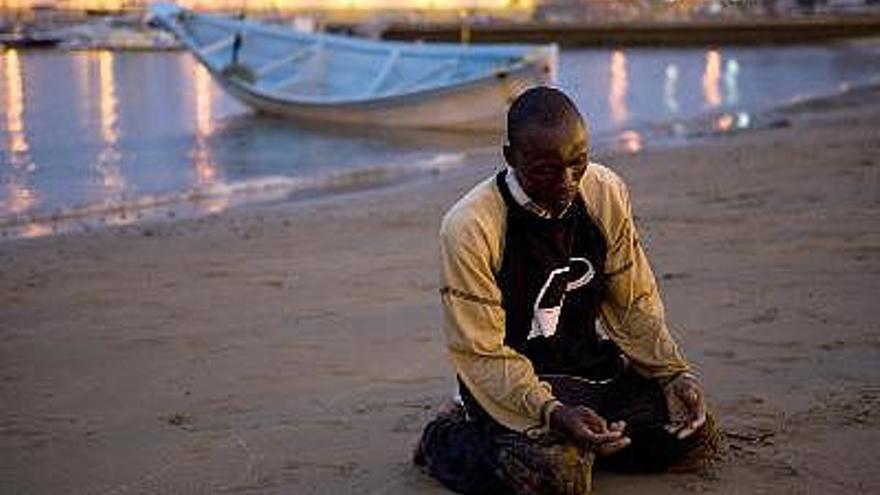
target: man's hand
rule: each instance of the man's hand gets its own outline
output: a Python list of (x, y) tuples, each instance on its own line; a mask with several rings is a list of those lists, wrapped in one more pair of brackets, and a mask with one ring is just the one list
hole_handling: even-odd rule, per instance
[(570, 407), (562, 404), (554, 409), (550, 415), (550, 428), (564, 435), (576, 444), (595, 452), (599, 455), (608, 455), (618, 451), (629, 445), (631, 440), (623, 434), (626, 424), (622, 421), (614, 422), (608, 425), (605, 419), (589, 408), (584, 406)]
[(706, 420), (706, 408), (701, 385), (694, 375), (686, 372), (679, 375), (667, 384), (664, 388), (670, 418), (670, 422), (666, 425), (666, 430), (680, 439), (686, 438), (702, 426)]

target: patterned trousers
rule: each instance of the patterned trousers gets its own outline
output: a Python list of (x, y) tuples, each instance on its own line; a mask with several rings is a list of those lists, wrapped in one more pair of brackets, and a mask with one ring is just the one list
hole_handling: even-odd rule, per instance
[(480, 416), (467, 414), (464, 407), (458, 406), (440, 414), (426, 426), (416, 452), (414, 462), (450, 489), (463, 494), (566, 495), (585, 495), (591, 492), (591, 474), (593, 468), (625, 472), (695, 471), (704, 467), (715, 457), (720, 446), (720, 434), (713, 417), (709, 416), (704, 426), (686, 439), (680, 440), (663, 428), (669, 420), (664, 394), (656, 381), (645, 379), (630, 370), (608, 383), (593, 384), (569, 377), (541, 377), (551, 382), (556, 396), (568, 405), (587, 405), (609, 421), (623, 420), (627, 422), (627, 434), (632, 440), (631, 445), (612, 455), (596, 458), (593, 453), (570, 444), (555, 433), (532, 434), (515, 432), (493, 422), (473, 419)]

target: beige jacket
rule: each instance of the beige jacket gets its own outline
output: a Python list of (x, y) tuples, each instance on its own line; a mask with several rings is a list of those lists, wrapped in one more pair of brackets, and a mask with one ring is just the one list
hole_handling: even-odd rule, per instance
[[(449, 210), (443, 220), (440, 233), (442, 265), (442, 300), (445, 316), (444, 329), (450, 359), (457, 373), (482, 407), (498, 422), (519, 432), (540, 425), (542, 406), (554, 399), (550, 385), (539, 380), (529, 360), (505, 344), (505, 314), (502, 306), (500, 289), (495, 278), (502, 263), (507, 215), (506, 204), (497, 188), (494, 176), (478, 184)], [(597, 163), (590, 163), (581, 184), (581, 192), (588, 212), (606, 238), (607, 246), (606, 266), (609, 288), (600, 308), (602, 326), (629, 359), (637, 371), (648, 377), (665, 378), (689, 369), (689, 365), (677, 347), (666, 326), (663, 307), (652, 271), (638, 239), (626, 186), (614, 172)]]

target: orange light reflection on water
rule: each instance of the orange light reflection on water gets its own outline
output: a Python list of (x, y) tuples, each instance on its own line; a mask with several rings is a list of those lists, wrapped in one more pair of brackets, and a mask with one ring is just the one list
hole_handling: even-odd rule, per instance
[(644, 143), (643, 136), (638, 132), (634, 130), (626, 130), (618, 135), (617, 146), (620, 151), (633, 154), (638, 153), (644, 149)]
[(23, 238), (36, 238), (46, 236), (52, 234), (53, 230), (48, 225), (39, 223), (30, 223), (20, 228), (18, 235)]
[(13, 48), (3, 53), (0, 59), (3, 63), (3, 69), (5, 90), (3, 110), (5, 114), (6, 131), (8, 138), (7, 144), (9, 161), (11, 168), (8, 186), (7, 210), (11, 213), (16, 214), (26, 211), (35, 205), (37, 201), (37, 193), (29, 184), (28, 178), (36, 169), (36, 165), (29, 154), (30, 148), (26, 133), (24, 106), (24, 77), (19, 52)]
[(12, 154), (28, 153), (29, 148), (24, 131), (24, 96), (21, 65), (18, 50), (10, 50), (5, 53), (4, 70), (6, 89), (6, 117), (7, 131), (9, 135), (9, 149)]
[(722, 132), (730, 131), (733, 127), (734, 123), (734, 117), (730, 114), (726, 113), (717, 117), (715, 121), (715, 125), (716, 129)]
[(712, 108), (720, 106), (722, 102), (721, 90), (720, 86), (721, 78), (721, 68), (722, 62), (720, 52), (716, 49), (711, 49), (706, 54), (706, 61), (705, 70), (702, 78), (704, 98), (707, 106)]
[(626, 121), (629, 115), (629, 111), (626, 100), (628, 85), (627, 65), (625, 53), (621, 50), (616, 50), (611, 54), (610, 74), (611, 78), (609, 96), (609, 104), (613, 121), (617, 124), (621, 124)]
[(118, 102), (115, 77), (113, 70), (114, 56), (111, 51), (102, 51), (92, 55), (97, 58), (99, 87), (99, 95), (100, 129), (104, 147), (98, 157), (95, 168), (101, 179), (105, 192), (113, 196), (121, 194), (127, 188), (127, 183), (120, 169), (121, 154), (118, 148), (119, 135), (118, 126)]
[(100, 118), (102, 139), (109, 145), (115, 145), (118, 140), (118, 132), (116, 128), (117, 110), (118, 101), (116, 96), (115, 81), (113, 70), (113, 54), (108, 51), (102, 51), (97, 54), (98, 60), (98, 69), (100, 89), (99, 103), (100, 107)]

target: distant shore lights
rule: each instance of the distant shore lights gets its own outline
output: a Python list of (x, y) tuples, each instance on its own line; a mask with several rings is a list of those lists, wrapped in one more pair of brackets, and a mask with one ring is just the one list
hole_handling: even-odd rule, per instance
[[(452, 10), (461, 9), (520, 9), (533, 7), (534, 0), (181, 0), (179, 4), (186, 7), (212, 9), (243, 8), (247, 9), (270, 8), (281, 10), (289, 9), (330, 10), (358, 10), (403, 9)], [(126, 0), (117, 0), (123, 2)]]
[[(394, 9), (444, 10), (527, 10), (534, 7), (535, 0), (180, 0), (175, 3), (187, 8), (205, 10), (371, 10)], [(0, 10), (7, 9), (12, 10), (29, 9), (37, 7), (52, 7), (76, 10), (101, 10), (110, 11), (128, 9), (144, 9), (150, 4), (149, 0), (0, 0)]]

